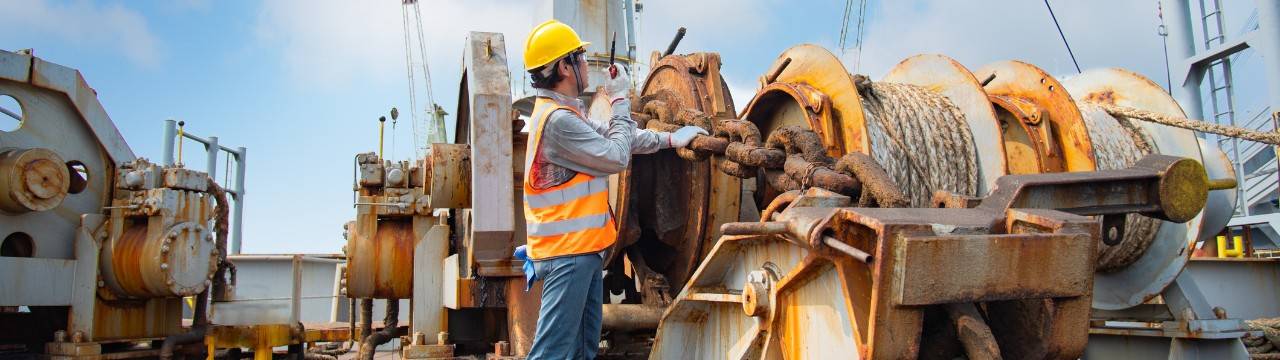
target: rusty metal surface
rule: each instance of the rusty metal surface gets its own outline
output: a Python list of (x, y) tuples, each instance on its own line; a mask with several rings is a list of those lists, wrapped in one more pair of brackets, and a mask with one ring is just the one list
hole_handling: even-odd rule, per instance
[(536, 283), (529, 291), (525, 291), (525, 281), (519, 277), (513, 277), (506, 280), (505, 287), (508, 313), (507, 320), (508, 338), (511, 350), (516, 356), (527, 356), (532, 346), (539, 316), (539, 311), (541, 303), (542, 287), (540, 282)]
[[(1087, 338), (1096, 245), (1101, 239), (1099, 221), (1088, 214), (1143, 212), (1179, 221), (1191, 220), (1187, 212), (1202, 206), (1203, 178), (1187, 177), (1198, 170), (1192, 160), (1154, 155), (1129, 169), (1094, 172), (1009, 176), (1001, 179), (993, 194), (974, 208), (944, 209), (908, 209), (842, 208), (852, 202), (848, 197), (815, 188), (785, 196), (769, 223), (725, 226), (734, 233), (758, 233), (723, 237), (664, 315), (651, 359), (676, 357), (790, 359), (844, 357), (855, 353), (862, 358), (937, 356), (968, 354), (971, 359), (997, 352), (1007, 358), (1075, 358), (1082, 354)], [(1075, 196), (1085, 186), (1101, 188), (1112, 186), (1151, 196)], [(978, 303), (985, 312), (983, 317), (949, 315), (940, 307)], [(873, 256), (866, 263), (830, 247), (828, 238)], [(1160, 188), (1177, 188), (1192, 193), (1190, 201), (1184, 194), (1161, 194)]]
[[(720, 225), (737, 220), (740, 210), (741, 180), (716, 170), (723, 164), (724, 158), (705, 152), (718, 150), (723, 154), (727, 141), (701, 135), (693, 148), (703, 150), (701, 155), (688, 151), (661, 151), (655, 154), (634, 156), (630, 169), (617, 177), (615, 207), (619, 220), (619, 249), (637, 245), (638, 252), (616, 251), (644, 258), (630, 262), (646, 268), (637, 272), (661, 274), (669, 284), (683, 284), (718, 237)], [(726, 84), (720, 77), (720, 58), (714, 53), (663, 56), (655, 64), (639, 94), (637, 120), (657, 127), (690, 124), (703, 126), (714, 133), (717, 126), (712, 119), (730, 118), (736, 113)], [(681, 157), (699, 157), (700, 161), (683, 161)]]
[(146, 338), (159, 338), (170, 335), (181, 333), (182, 307), (182, 299), (176, 298), (137, 300), (125, 300), (109, 301), (97, 298), (93, 313), (93, 339), (97, 341), (120, 340)]
[[(1191, 221), (1182, 224), (1162, 223), (1155, 235), (1156, 239), (1135, 262), (1116, 272), (1100, 274), (1095, 284), (1094, 307), (1102, 309), (1118, 309), (1139, 304), (1153, 297), (1170, 284), (1186, 265), (1196, 241), (1211, 237), (1224, 227), (1231, 216), (1236, 194), (1234, 190), (1210, 191), (1204, 212)], [(1163, 88), (1145, 77), (1123, 69), (1095, 69), (1066, 79), (1062, 83), (1075, 99), (1084, 106), (1088, 103), (1096, 103), (1127, 106), (1179, 117), (1185, 116), (1178, 104)], [(1204, 146), (1192, 131), (1146, 122), (1132, 122), (1138, 129), (1142, 130), (1154, 153), (1185, 157), (1202, 162), (1210, 178), (1234, 177), (1231, 163), (1219, 160), (1226, 155), (1212, 146)]]
[(654, 306), (639, 304), (606, 304), (603, 306), (602, 325), (604, 330), (649, 330), (656, 329), (663, 312), (664, 308)]
[[(973, 73), (977, 78), (986, 79), (994, 74), (994, 78), (983, 87), (989, 96), (1003, 96), (1028, 102), (1034, 107), (1006, 107), (996, 102), (996, 108), (1014, 111), (1033, 109), (1040, 110), (1027, 115), (1039, 113), (1044, 120), (1034, 121), (1039, 132), (1048, 136), (1032, 139), (1042, 166), (1051, 171), (1091, 171), (1095, 169), (1093, 149), (1080, 113), (1071, 96), (1058, 80), (1039, 68), (1021, 61), (1001, 61), (984, 66)], [(1011, 159), (1006, 163), (1017, 166), (1019, 160)], [(1006, 144), (1011, 140), (1006, 136)]]
[(67, 195), (71, 179), (67, 164), (55, 153), (47, 149), (38, 148), (34, 149), (0, 151), (0, 210), (10, 213), (22, 213), (36, 211), (45, 211), (58, 207)]
[[(778, 57), (761, 80), (762, 89), (774, 83), (782, 83), (791, 85), (775, 85), (776, 91), (760, 91), (743, 112), (742, 118), (754, 122), (764, 134), (772, 133), (774, 129), (786, 126), (804, 126), (818, 133), (828, 148), (828, 155), (838, 157), (847, 152), (866, 152), (870, 144), (865, 132), (865, 121), (860, 98), (853, 80), (838, 58), (828, 51), (818, 46), (806, 44), (790, 48)], [(812, 114), (816, 109), (830, 108), (820, 113)], [(829, 119), (817, 123), (813, 122), (824, 118)], [(787, 98), (794, 100), (780, 101)]]
[(409, 298), (412, 294), (413, 260), (415, 239), (413, 225), (410, 221), (377, 221), (376, 214), (368, 214), (360, 213), (354, 223), (354, 229), (349, 229), (348, 243), (346, 249), (348, 256), (346, 279), (347, 296), (354, 298)]
[(467, 144), (432, 144), (427, 162), (429, 169), (429, 175), (427, 179), (430, 208), (449, 208), (458, 209), (471, 207), (471, 163), (470, 159), (472, 148)]

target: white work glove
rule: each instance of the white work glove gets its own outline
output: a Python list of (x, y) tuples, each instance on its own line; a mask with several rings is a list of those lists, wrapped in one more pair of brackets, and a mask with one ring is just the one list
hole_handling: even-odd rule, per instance
[(605, 90), (612, 104), (621, 99), (625, 99), (629, 94), (631, 87), (630, 78), (624, 68), (620, 68), (615, 65), (611, 65), (608, 69), (609, 78), (605, 85)]
[(682, 148), (688, 146), (695, 137), (699, 135), (708, 135), (708, 133), (705, 129), (695, 126), (685, 126), (669, 134), (669, 145), (673, 148)]

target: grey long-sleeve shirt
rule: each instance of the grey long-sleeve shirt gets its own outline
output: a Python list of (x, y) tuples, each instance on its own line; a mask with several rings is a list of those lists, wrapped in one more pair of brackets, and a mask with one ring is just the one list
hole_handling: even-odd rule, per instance
[[(624, 99), (612, 105), (613, 114), (607, 126), (581, 117), (572, 111), (556, 110), (549, 115), (541, 137), (541, 149), (529, 149), (540, 151), (540, 156), (534, 158), (531, 167), (534, 188), (545, 188), (566, 182), (579, 172), (594, 176), (605, 176), (621, 172), (628, 167), (632, 154), (646, 154), (670, 147), (670, 133), (635, 128), (636, 124), (630, 117), (630, 103)], [(536, 95), (551, 98), (562, 104), (569, 104), (585, 114), (583, 101), (550, 90), (538, 89)]]

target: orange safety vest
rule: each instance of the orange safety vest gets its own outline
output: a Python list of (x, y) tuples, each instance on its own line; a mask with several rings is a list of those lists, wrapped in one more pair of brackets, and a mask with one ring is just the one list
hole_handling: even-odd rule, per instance
[(608, 177), (595, 177), (579, 172), (567, 182), (544, 189), (533, 189), (531, 165), (538, 155), (543, 130), (550, 114), (561, 109), (572, 111), (586, 121), (584, 116), (573, 107), (558, 103), (551, 98), (537, 97), (532, 115), (531, 138), (527, 145), (524, 184), (524, 208), (526, 224), (527, 250), (529, 258), (537, 260), (565, 256), (600, 252), (610, 246), (616, 241), (617, 231), (608, 200)]

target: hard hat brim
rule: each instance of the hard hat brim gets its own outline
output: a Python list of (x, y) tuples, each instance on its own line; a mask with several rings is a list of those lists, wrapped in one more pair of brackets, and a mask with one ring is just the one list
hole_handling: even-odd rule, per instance
[(531, 71), (542, 67), (552, 63), (570, 54), (579, 49), (584, 50), (592, 42), (582, 41), (579, 46), (570, 51), (553, 58), (540, 64), (536, 65), (530, 65), (526, 64), (526, 71)]

